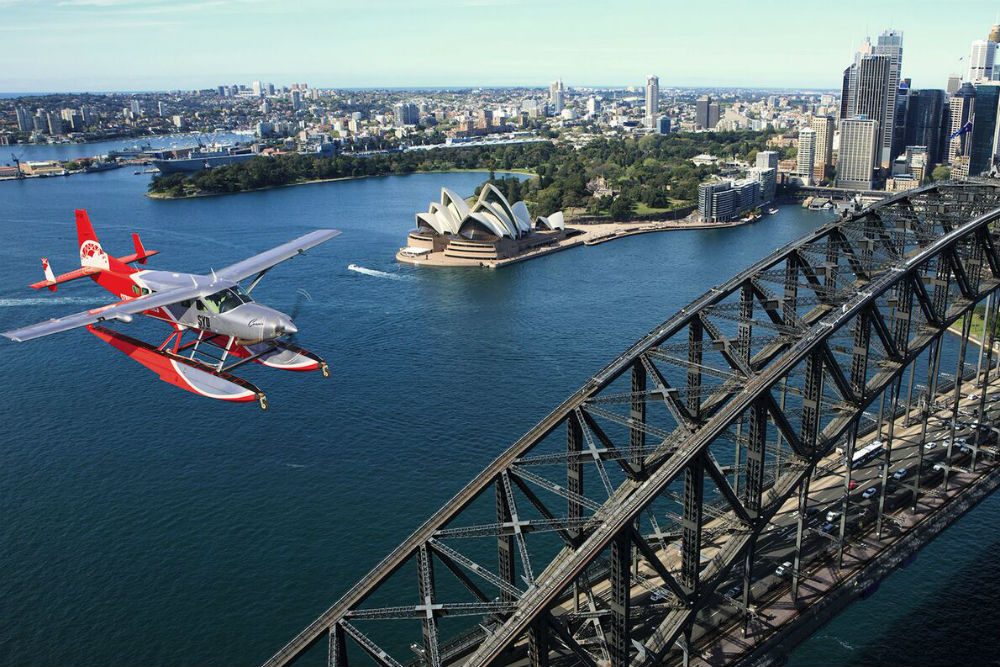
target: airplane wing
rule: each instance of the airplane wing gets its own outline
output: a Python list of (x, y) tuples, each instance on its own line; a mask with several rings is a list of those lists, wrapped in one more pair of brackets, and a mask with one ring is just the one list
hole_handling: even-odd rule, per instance
[(211, 292), (211, 288), (207, 289), (203, 286), (192, 285), (167, 289), (137, 298), (119, 302), (60, 318), (52, 319), (22, 328), (4, 332), (0, 335), (17, 342), (21, 342), (108, 320), (121, 319), (130, 319), (128, 316), (148, 310), (166, 306), (185, 300), (199, 297)]
[(339, 235), (341, 232), (337, 230), (323, 229), (313, 231), (294, 240), (222, 269), (215, 272), (218, 277), (226, 280), (239, 281), (259, 273), (300, 254), (311, 248)]

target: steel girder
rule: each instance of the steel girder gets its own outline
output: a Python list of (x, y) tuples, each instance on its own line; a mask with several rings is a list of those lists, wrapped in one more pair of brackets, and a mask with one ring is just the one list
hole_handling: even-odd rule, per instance
[[(899, 379), (929, 345), (935, 351), (945, 329), (1000, 286), (1000, 259), (996, 251), (1000, 188), (992, 182), (966, 182), (928, 186), (890, 197), (869, 208), (843, 216), (778, 251), (699, 298), (630, 347), (497, 458), (338, 601), (264, 664), (288, 665), (326, 636), (329, 664), (346, 665), (353, 654), (381, 663), (492, 665), (526, 656), (533, 665), (547, 665), (551, 655), (565, 655), (585, 664), (644, 665), (664, 659), (676, 647), (687, 656), (697, 616), (718, 599), (716, 589), (731, 576), (744, 581), (739, 608), (750, 618), (755, 555), (772, 537), (767, 525), (786, 501), (795, 497), (804, 515), (815, 466), (847, 434), (849, 453), (867, 409), (891, 386), (890, 425), (900, 396)], [(395, 630), (385, 635), (396, 656), (357, 625), (390, 619), (420, 621), (405, 639)], [(389, 583), (415, 563), (418, 599), (371, 606), (406, 589)], [(442, 620), (480, 616), (451, 639), (442, 636)], [(799, 520), (794, 544), (796, 588), (803, 528)], [(398, 657), (399, 644), (414, 647), (410, 658)], [(492, 548), (497, 552), (497, 566), (484, 565)], [(780, 284), (780, 297), (770, 293), (768, 282)]]

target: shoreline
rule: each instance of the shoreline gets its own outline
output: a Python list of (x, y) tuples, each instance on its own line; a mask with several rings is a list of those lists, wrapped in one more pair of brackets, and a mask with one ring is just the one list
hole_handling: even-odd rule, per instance
[[(458, 173), (489, 173), (489, 169), (472, 168), (468, 169), (461, 169), (457, 169), (422, 171), (416, 171), (404, 173), (394, 173), (354, 176), (346, 176), (322, 179), (314, 179), (289, 183), (271, 185), (232, 192), (202, 192), (177, 196), (163, 193), (145, 192), (146, 198), (164, 201), (181, 200), (234, 195), (307, 185), (393, 176), (405, 176), (413, 174)], [(537, 178), (537, 174), (526, 169), (506, 169), (504, 170), (494, 170), (494, 174), (519, 174)]]
[(568, 223), (565, 229), (579, 232), (573, 236), (561, 239), (548, 245), (538, 247), (512, 257), (493, 260), (480, 260), (446, 257), (444, 252), (436, 252), (416, 257), (402, 254), (402, 248), (395, 254), (395, 259), (399, 262), (416, 266), (425, 266), (435, 268), (484, 268), (493, 270), (576, 247), (597, 245), (618, 239), (648, 233), (673, 231), (733, 228), (753, 224), (763, 219), (721, 223), (689, 222), (674, 220), (655, 221), (638, 223), (622, 222), (599, 223), (575, 226)]

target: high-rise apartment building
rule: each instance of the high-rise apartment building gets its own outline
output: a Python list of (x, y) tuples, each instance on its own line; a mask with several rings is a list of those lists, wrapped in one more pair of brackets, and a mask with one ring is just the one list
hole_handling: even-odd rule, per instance
[(655, 128), (658, 116), (659, 102), (659, 78), (655, 75), (650, 75), (646, 77), (645, 96), (645, 126), (648, 128)]
[(419, 114), (417, 106), (411, 103), (401, 103), (394, 104), (394, 115), (395, 125), (399, 127), (417, 125), (419, 121)]
[(879, 139), (878, 120), (862, 118), (850, 118), (841, 120), (840, 129), (840, 142), (836, 181), (836, 187), (867, 190), (872, 189), (876, 169), (878, 165)]
[(816, 153), (816, 132), (810, 127), (805, 127), (799, 130), (796, 169), (796, 173), (807, 186), (813, 184), (813, 168), (815, 163)]
[(549, 88), (549, 101), (552, 107), (554, 114), (560, 114), (564, 107), (564, 98), (565, 92), (564, 85), (561, 79), (559, 79), (552, 83)]
[(587, 105), (587, 112), (589, 116), (594, 117), (600, 114), (601, 108), (600, 100), (596, 97), (592, 95), (588, 98)]
[(810, 121), (810, 127), (815, 131), (816, 147), (813, 171), (813, 178), (816, 183), (825, 179), (833, 163), (834, 118), (829, 116), (815, 116)]
[(960, 88), (962, 84), (961, 76), (956, 75), (950, 75), (947, 80), (946, 91), (949, 96), (955, 94)]
[(756, 162), (755, 167), (759, 169), (765, 169), (772, 168), (777, 170), (780, 156), (777, 151), (759, 151), (756, 156)]
[(31, 132), (34, 128), (31, 112), (23, 106), (17, 106), (15, 110), (17, 119), (18, 129), (21, 132)]

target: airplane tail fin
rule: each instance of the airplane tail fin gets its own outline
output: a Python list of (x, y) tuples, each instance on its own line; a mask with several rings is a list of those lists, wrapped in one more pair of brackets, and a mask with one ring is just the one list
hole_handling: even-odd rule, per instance
[(53, 292), (57, 290), (57, 283), (56, 278), (47, 258), (41, 258), (44, 273), (48, 289)]
[(148, 254), (142, 243), (138, 233), (133, 233), (132, 238), (138, 263), (145, 264), (149, 255)]
[(105, 252), (93, 228), (86, 210), (77, 209), (75, 213), (81, 265), (82, 267), (105, 270), (110, 270), (120, 273), (133, 273), (135, 270)]

